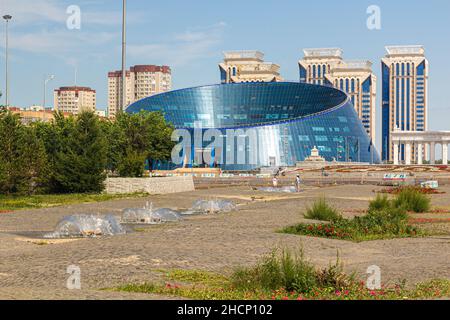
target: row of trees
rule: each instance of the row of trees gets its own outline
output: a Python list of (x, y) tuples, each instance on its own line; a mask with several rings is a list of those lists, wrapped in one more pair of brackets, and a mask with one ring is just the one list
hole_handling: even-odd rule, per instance
[(22, 124), (19, 116), (7, 111), (0, 111), (0, 193), (71, 193), (100, 192), (103, 188), (103, 183), (108, 173), (126, 177), (138, 177), (143, 175), (146, 162), (169, 159), (173, 144), (171, 137), (173, 127), (167, 123), (161, 113), (142, 112), (138, 114), (119, 113), (115, 121), (102, 120), (92, 112), (84, 112), (76, 116), (65, 117), (60, 113), (55, 113), (53, 122), (38, 122), (28, 125)]

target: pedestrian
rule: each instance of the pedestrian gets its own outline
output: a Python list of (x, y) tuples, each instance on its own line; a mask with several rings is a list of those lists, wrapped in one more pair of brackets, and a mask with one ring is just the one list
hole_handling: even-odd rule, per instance
[(298, 192), (300, 192), (301, 180), (300, 176), (301, 175), (297, 174), (295, 184), (297, 193)]
[(278, 187), (278, 180), (276, 176), (274, 176), (272, 181), (273, 183), (273, 187), (276, 188)]

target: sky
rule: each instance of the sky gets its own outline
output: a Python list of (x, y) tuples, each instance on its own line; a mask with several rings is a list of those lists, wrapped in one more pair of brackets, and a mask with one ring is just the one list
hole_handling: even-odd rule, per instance
[[(450, 82), (450, 36), (450, 1), (446, 0), (347, 0), (343, 1), (327, 0), (316, 1), (292, 0), (167, 0), (163, 1), (143, 0), (128, 0), (127, 67), (138, 64), (171, 65), (174, 89), (220, 82), (218, 65), (225, 50), (259, 50), (265, 52), (265, 60), (281, 65), (281, 75), (287, 80), (298, 81), (298, 61), (303, 55), (302, 48), (339, 47), (344, 50), (344, 58), (371, 60), (378, 79), (377, 118), (377, 142), (380, 142), (381, 122), (381, 59), (385, 54), (385, 45), (424, 45), (430, 65), (429, 94), (429, 130), (450, 130), (450, 104), (446, 98)], [(10, 105), (20, 106), (43, 105), (45, 75), (55, 75), (55, 79), (49, 82), (46, 98), (49, 103), (53, 102), (53, 88), (76, 84), (80, 86), (89, 86), (97, 91), (97, 109), (107, 109), (107, 72), (121, 69), (121, 0), (0, 0), (0, 15), (9, 14), (14, 18), (9, 24), (10, 54)], [(3, 20), (0, 35), (0, 91), (5, 92), (5, 29)], [(366, 9), (372, 5), (379, 6), (381, 14), (381, 30), (368, 30), (366, 22), (369, 16)], [(67, 28), (67, 21), (72, 14), (66, 11), (73, 5), (80, 7), (80, 29)]]

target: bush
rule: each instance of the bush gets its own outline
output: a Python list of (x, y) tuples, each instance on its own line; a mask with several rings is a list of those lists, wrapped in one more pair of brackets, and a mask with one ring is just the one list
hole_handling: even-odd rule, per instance
[(273, 251), (270, 255), (263, 258), (261, 262), (252, 268), (243, 268), (236, 270), (232, 276), (231, 280), (235, 288), (246, 290), (267, 290), (271, 291), (281, 289), (305, 293), (310, 291), (318, 287), (331, 287), (338, 289), (343, 288), (350, 279), (343, 272), (338, 258), (336, 264), (320, 270), (316, 270), (314, 266), (304, 258), (303, 249), (297, 253), (293, 254), (287, 249)]
[(367, 215), (360, 217), (356, 217), (352, 220), (354, 223), (357, 230), (368, 233), (375, 234), (389, 234), (396, 235), (409, 234), (413, 231), (411, 226), (408, 225), (408, 216), (405, 210), (402, 208), (387, 207), (387, 208), (380, 210), (376, 210), (370, 211)]
[(326, 202), (325, 197), (324, 199), (323, 197), (314, 202), (313, 207), (307, 208), (307, 213), (303, 216), (307, 219), (326, 221), (333, 221), (338, 220), (342, 218), (340, 214), (336, 209), (331, 206)]
[(369, 212), (380, 210), (388, 209), (388, 208), (392, 207), (392, 204), (387, 195), (383, 195), (377, 194), (376, 198), (369, 203)]
[(418, 213), (422, 213), (430, 210), (430, 198), (426, 195), (423, 194), (414, 187), (407, 187), (402, 189), (396, 197), (394, 201), (394, 206), (398, 208), (404, 208), (405, 210), (414, 212)]

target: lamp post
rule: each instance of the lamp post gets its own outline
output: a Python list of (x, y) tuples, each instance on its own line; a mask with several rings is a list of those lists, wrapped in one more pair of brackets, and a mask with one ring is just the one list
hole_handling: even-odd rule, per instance
[(4, 15), (3, 18), (6, 22), (6, 38), (5, 40), (6, 44), (5, 48), (6, 52), (5, 56), (6, 60), (5, 72), (6, 72), (5, 78), (6, 84), (5, 89), (6, 87), (6, 93), (5, 97), (6, 101), (5, 106), (8, 107), (9, 103), (9, 94), (8, 67), (8, 28), (9, 22), (12, 18), (12, 16), (10, 15)]
[(48, 82), (54, 79), (56, 77), (53, 75), (51, 75), (47, 77), (44, 82), (44, 88), (43, 105), (43, 121), (45, 121), (45, 117), (46, 107), (45, 108), (46, 102), (46, 96), (47, 86)]
[(120, 112), (124, 110), (126, 106), (127, 87), (126, 82), (126, 28), (126, 0), (123, 0), (123, 6), (122, 27), (122, 99), (120, 108)]

